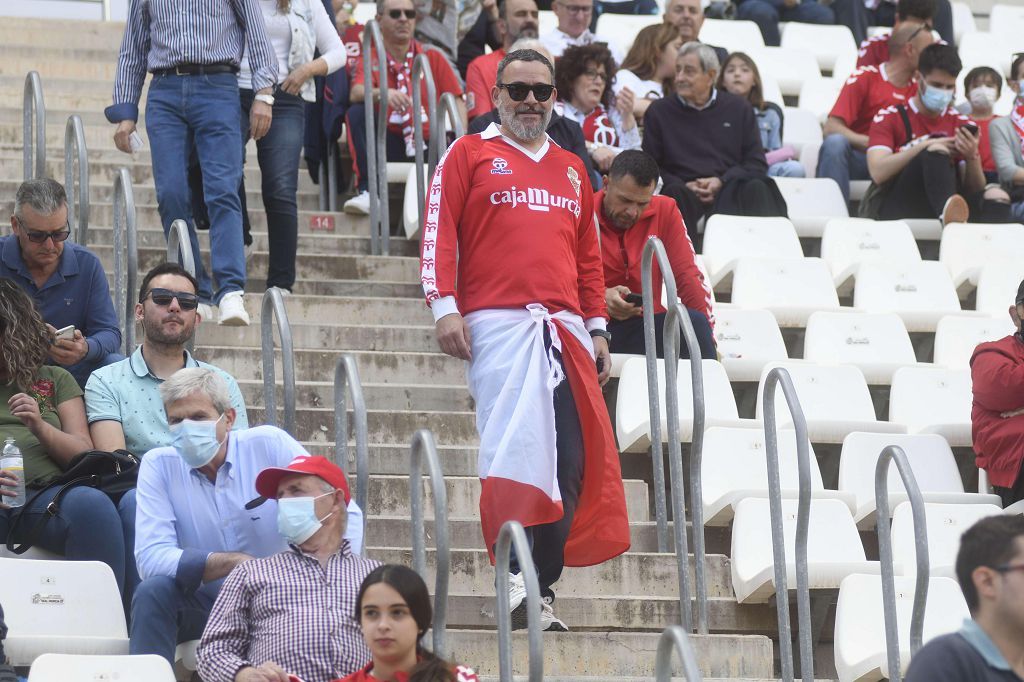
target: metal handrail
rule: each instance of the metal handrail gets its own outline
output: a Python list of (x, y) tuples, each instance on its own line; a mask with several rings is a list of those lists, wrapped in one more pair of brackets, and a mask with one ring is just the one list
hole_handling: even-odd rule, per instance
[[(390, 231), (386, 150), (387, 117), (388, 105), (387, 66), (385, 49), (379, 25), (376, 20), (371, 20), (365, 25), (362, 43), (365, 91), (364, 104), (366, 128), (366, 143), (368, 186), (370, 203), (371, 254), (388, 256)], [(380, 109), (379, 117), (375, 115), (372, 87), (373, 59), (374, 50), (377, 56), (378, 86)]]
[(929, 560), (926, 518), (923, 497), (905, 452), (900, 446), (892, 445), (883, 448), (876, 466), (875, 477), (876, 524), (878, 537), (886, 647), (890, 682), (901, 682), (900, 650), (896, 609), (893, 559), (887, 482), (890, 464), (895, 463), (904, 485), (911, 505), (915, 539), (916, 567), (916, 582), (910, 629), (910, 641), (911, 657), (921, 648), (923, 639), (923, 627), (929, 584)]
[[(41, 79), (39, 73), (35, 71), (30, 71), (25, 78), (23, 105), (23, 152), (24, 180), (46, 176), (46, 111)], [(33, 157), (35, 169), (33, 174)], [(33, 134), (33, 122), (35, 130)]]
[(167, 235), (167, 246), (166, 257), (168, 262), (178, 262), (191, 276), (196, 277), (196, 264), (189, 235), (188, 224), (182, 219), (177, 219), (172, 222)]
[(422, 460), (426, 459), (433, 500), (436, 556), (433, 622), (433, 654), (445, 658), (445, 635), (449, 586), (450, 550), (447, 516), (447, 497), (444, 477), (432, 432), (428, 429), (419, 429), (414, 435), (411, 446), (410, 491), (412, 534), (413, 568), (422, 576), (426, 576), (426, 552), (425, 525), (423, 511)]
[[(421, 53), (414, 60), (412, 68), (411, 83), (413, 94), (413, 129), (414, 135), (417, 206), (419, 223), (421, 234), (425, 227), (426, 216), (425, 203), (427, 178), (432, 177), (433, 168), (436, 164), (436, 149), (433, 143), (435, 129), (437, 125), (437, 103), (436, 88), (427, 54)], [(424, 149), (422, 111), (422, 87), (421, 82), (425, 83), (427, 92), (427, 118), (430, 124), (430, 144)], [(426, 161), (423, 157), (426, 150)], [(430, 171), (426, 172), (428, 166)]]
[(763, 406), (774, 568), (782, 677), (783, 682), (792, 682), (794, 678), (791, 624), (789, 614), (789, 603), (781, 490), (777, 422), (775, 412), (775, 388), (781, 385), (793, 422), (797, 447), (799, 485), (797, 522), (795, 540), (795, 556), (799, 646), (802, 678), (804, 682), (813, 682), (813, 657), (807, 551), (811, 494), (810, 463), (806, 421), (790, 374), (785, 368), (777, 367), (769, 372), (764, 383)]
[(356, 478), (355, 499), (357, 504), (364, 512), (364, 530), (365, 524), (369, 469), (368, 438), (368, 421), (367, 408), (355, 358), (351, 353), (345, 353), (340, 356), (336, 364), (334, 377), (335, 421), (335, 463), (347, 471), (348, 429), (346, 396), (351, 395), (352, 401), (353, 419), (356, 441)]
[(512, 663), (511, 610), (509, 594), (511, 548), (514, 546), (519, 567), (525, 583), (526, 594), (528, 651), (529, 655), (528, 682), (543, 682), (543, 651), (542, 632), (540, 628), (540, 593), (538, 580), (530, 546), (522, 526), (518, 521), (510, 520), (505, 523), (499, 532), (495, 547), (496, 594), (497, 600), (496, 611), (499, 652), (499, 682), (513, 682)]
[[(668, 305), (663, 327), (667, 425), (674, 533), (676, 546), (677, 570), (680, 576), (688, 572), (688, 556), (685, 537), (685, 494), (679, 426), (679, 405), (677, 380), (679, 332), (682, 328), (690, 362), (693, 415), (690, 454), (690, 476), (691, 526), (693, 538), (697, 611), (697, 631), (701, 634), (709, 634), (707, 597), (701, 480), (702, 455), (706, 414), (701, 350), (688, 313), (680, 302), (674, 301)], [(690, 606), (687, 591), (685, 602), (680, 594), (680, 608), (688, 613)], [(663, 277), (670, 278), (674, 275), (670, 269), (662, 272)]]
[(683, 667), (684, 676), (687, 682), (701, 682), (703, 678), (699, 670), (695, 653), (686, 631), (678, 625), (672, 625), (665, 629), (660, 636), (656, 654), (655, 673), (655, 682), (670, 682), (672, 677), (671, 661), (673, 650), (678, 651)]
[(275, 286), (266, 290), (262, 300), (261, 323), (261, 338), (264, 392), (265, 420), (267, 424), (277, 426), (275, 383), (273, 326), (276, 321), (281, 343), (283, 375), (284, 411), (284, 430), (295, 437), (296, 429), (296, 410), (294, 353), (291, 329), (281, 290)]
[[(661, 273), (672, 272), (663, 244), (655, 237), (651, 237), (645, 246), (642, 257), (641, 270), (647, 377), (651, 438), (650, 452), (652, 460), (654, 495), (658, 551), (663, 553), (668, 551), (667, 504), (665, 490), (665, 476), (662, 449), (660, 410), (660, 400), (658, 392), (656, 346), (654, 320), (654, 298), (652, 272), (652, 261), (656, 256)], [(676, 300), (676, 288), (674, 278), (662, 276), (669, 300)], [(690, 629), (689, 621), (684, 619), (684, 624)], [(689, 608), (684, 612), (689, 615)]]
[(319, 168), (318, 181), (319, 185), (318, 196), (318, 210), (337, 212), (337, 187), (338, 149), (336, 142), (332, 140), (326, 143)]
[(136, 212), (131, 175), (127, 168), (121, 167), (114, 181), (113, 222), (115, 301), (126, 355), (131, 355), (135, 347), (135, 330), (133, 294), (135, 290), (138, 272), (138, 262)]
[(432, 160), (429, 169), (428, 177), (432, 177), (437, 166), (444, 154), (448, 146), (447, 142), (445, 121), (450, 122), (455, 140), (464, 135), (465, 131), (458, 108), (457, 101), (454, 95), (450, 93), (443, 93), (439, 99), (440, 117), (431, 120), (437, 122), (431, 126), (431, 144), (433, 148)]
[[(83, 123), (79, 115), (73, 114), (68, 119), (66, 124), (64, 153), (65, 165), (65, 187), (67, 195), (68, 221), (72, 234), (71, 239), (82, 246), (87, 244), (90, 203), (89, 166), (88, 153)], [(76, 159), (78, 173), (74, 172)]]

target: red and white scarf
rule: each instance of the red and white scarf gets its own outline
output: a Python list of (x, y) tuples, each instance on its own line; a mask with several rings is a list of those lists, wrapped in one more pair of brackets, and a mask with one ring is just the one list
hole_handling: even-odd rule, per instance
[(598, 105), (585, 117), (582, 126), (584, 136), (587, 141), (607, 146), (615, 147), (619, 146), (619, 138), (614, 125), (608, 113), (602, 106)]
[(1014, 106), (1010, 114), (1010, 118), (1020, 140), (1023, 155), (1024, 153), (1024, 96), (1018, 96), (1014, 101)]
[[(393, 81), (398, 90), (413, 100), (411, 77), (412, 73), (413, 62), (419, 51), (415, 42), (413, 42), (403, 62), (396, 61), (390, 53), (386, 53), (388, 73), (394, 77), (388, 79), (389, 83)], [(415, 151), (412, 109), (410, 108), (402, 112), (389, 108), (388, 119), (388, 129), (395, 134), (401, 135), (404, 139), (407, 156), (413, 156)], [(424, 112), (422, 120), (427, 120)]]

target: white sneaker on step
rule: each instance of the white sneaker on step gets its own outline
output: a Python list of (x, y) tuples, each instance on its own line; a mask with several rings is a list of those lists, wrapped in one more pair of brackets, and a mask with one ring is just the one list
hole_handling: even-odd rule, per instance
[(567, 632), (570, 630), (565, 623), (555, 616), (552, 605), (553, 601), (552, 597), (543, 597), (541, 605), (541, 628), (543, 631), (562, 632)]
[(219, 304), (219, 317), (218, 324), (226, 326), (248, 326), (250, 323), (250, 319), (244, 305), (244, 299), (242, 291), (233, 291), (224, 295)]
[(350, 199), (344, 204), (343, 209), (344, 213), (359, 215), (369, 215), (370, 211), (370, 196), (368, 191), (364, 190)]
[(513, 574), (509, 573), (509, 602), (511, 614), (511, 618), (512, 630), (518, 630), (527, 628), (527, 607), (525, 599), (526, 595), (525, 581), (522, 574)]

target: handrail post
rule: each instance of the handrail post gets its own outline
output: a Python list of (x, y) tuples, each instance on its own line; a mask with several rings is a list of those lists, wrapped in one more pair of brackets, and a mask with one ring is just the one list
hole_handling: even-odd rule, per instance
[(23, 152), (24, 180), (46, 176), (46, 111), (41, 79), (39, 73), (35, 71), (30, 71), (25, 78), (23, 105)]
[(923, 639), (923, 627), (929, 584), (929, 560), (926, 518), (923, 497), (905, 452), (900, 446), (892, 445), (883, 448), (876, 466), (875, 477), (876, 524), (878, 536), (886, 646), (890, 682), (901, 682), (900, 649), (896, 608), (894, 572), (887, 482), (890, 463), (895, 463), (904, 485), (911, 505), (915, 539), (916, 569), (916, 581), (910, 628), (910, 647), (912, 656), (921, 648)]
[(785, 368), (777, 367), (769, 372), (765, 380), (763, 403), (774, 570), (782, 678), (783, 682), (790, 682), (794, 679), (792, 641), (783, 522), (777, 425), (775, 410), (775, 388), (781, 385), (793, 421), (797, 447), (799, 484), (795, 552), (799, 646), (802, 678), (804, 682), (813, 682), (813, 652), (807, 558), (810, 505), (810, 464), (806, 421), (791, 376)]
[(435, 170), (447, 148), (446, 129), (445, 123), (446, 119), (450, 122), (455, 139), (464, 136), (465, 132), (454, 95), (450, 93), (443, 93), (439, 99), (440, 117), (430, 119), (435, 122), (431, 127), (432, 153), (432, 160), (429, 167), (428, 177), (432, 177)]
[[(390, 231), (387, 172), (386, 143), (388, 101), (387, 70), (386, 54), (380, 27), (376, 20), (371, 20), (365, 25), (362, 43), (364, 78), (368, 90), (364, 99), (366, 130), (367, 171), (370, 208), (371, 254), (388, 256)], [(372, 93), (374, 52), (377, 56), (378, 84), (380, 111), (376, 116)]]
[(510, 520), (503, 525), (498, 535), (495, 551), (496, 591), (497, 603), (496, 607), (499, 653), (499, 682), (513, 682), (511, 627), (511, 608), (509, 596), (510, 549), (514, 546), (519, 567), (525, 583), (528, 630), (529, 669), (528, 682), (543, 682), (543, 651), (542, 632), (540, 628), (540, 596), (539, 583), (529, 544), (522, 526), (518, 521)]
[(262, 300), (261, 323), (261, 339), (264, 389), (264, 402), (266, 413), (266, 424), (277, 426), (275, 383), (273, 326), (276, 321), (281, 343), (283, 374), (284, 412), (284, 430), (294, 437), (296, 433), (296, 410), (294, 354), (291, 330), (281, 290), (275, 286), (266, 290)]
[[(193, 252), (187, 223), (182, 219), (174, 219), (167, 234), (167, 246), (166, 261), (171, 262), (177, 262), (194, 278), (196, 278), (196, 262)], [(194, 335), (186, 344), (190, 352), (194, 349), (195, 339)]]
[(447, 517), (447, 496), (443, 473), (432, 433), (429, 429), (419, 429), (414, 435), (411, 447), (411, 459), (410, 478), (413, 560), (413, 568), (422, 576), (426, 575), (425, 523), (423, 514), (422, 459), (426, 459), (433, 500), (434, 513), (436, 560), (433, 621), (433, 653), (443, 658), (445, 654), (445, 636), (450, 566), (450, 550)]
[(665, 629), (660, 636), (656, 654), (655, 673), (655, 682), (670, 682), (672, 675), (671, 663), (673, 650), (677, 650), (683, 665), (683, 671), (687, 682), (701, 682), (702, 678), (698, 665), (695, 653), (686, 631), (678, 625), (672, 625)]
[[(68, 117), (65, 133), (65, 186), (67, 198), (69, 225), (72, 232), (72, 240), (81, 245), (87, 245), (88, 228), (90, 209), (89, 170), (88, 153), (82, 120), (76, 113)], [(76, 159), (77, 161), (77, 173), (74, 172)]]
[(136, 212), (131, 175), (127, 168), (121, 167), (114, 181), (113, 214), (115, 300), (126, 355), (131, 355), (135, 347), (134, 294), (138, 271)]
[[(412, 68), (411, 81), (413, 96), (413, 110), (412, 114), (414, 135), (417, 206), (420, 230), (424, 231), (426, 218), (425, 202), (427, 178), (432, 177), (433, 168), (436, 164), (435, 149), (433, 142), (438, 122), (436, 88), (427, 56), (421, 52), (414, 60)], [(425, 83), (427, 92), (428, 120), (430, 124), (430, 143), (425, 149), (423, 137), (422, 102), (422, 87), (421, 82)], [(424, 150), (428, 158), (424, 161)], [(425, 170), (429, 164), (429, 173)]]
[(348, 427), (346, 396), (352, 394), (353, 420), (356, 439), (356, 478), (355, 499), (357, 504), (364, 513), (364, 537), (365, 532), (369, 469), (368, 440), (368, 421), (367, 408), (355, 358), (351, 353), (345, 353), (340, 356), (336, 364), (334, 378), (335, 418), (335, 463), (347, 471)]
[(339, 152), (337, 144), (332, 140), (328, 147), (328, 152), (326, 161), (327, 169), (327, 209), (331, 212), (337, 212), (337, 178), (339, 158)]
[(330, 153), (330, 149), (329, 144), (323, 148), (323, 153), (318, 171), (318, 210), (323, 211), (329, 210), (328, 183), (329, 174), (328, 171), (328, 162), (327, 158)]

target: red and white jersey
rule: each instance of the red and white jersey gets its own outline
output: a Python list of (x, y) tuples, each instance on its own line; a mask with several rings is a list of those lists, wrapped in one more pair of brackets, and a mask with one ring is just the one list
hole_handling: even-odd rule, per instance
[(590, 318), (606, 318), (603, 271), (594, 216), (593, 195), (582, 160), (548, 139), (535, 154), (502, 135), (496, 123), (479, 134), (462, 136), (447, 150), (437, 167), (430, 186), (421, 255), (421, 279), (426, 299), (437, 319), (456, 310), (464, 315), (480, 309), (520, 308), (539, 302), (552, 313), (564, 310)]
[[(914, 99), (905, 106), (911, 126), (912, 136), (911, 144), (926, 137), (953, 137), (957, 128), (972, 123), (971, 119), (950, 106), (940, 115), (933, 117), (924, 115), (917, 105)], [(891, 106), (878, 112), (871, 127), (869, 135), (868, 150), (877, 148), (884, 149), (895, 153), (910, 145), (907, 142), (906, 126), (896, 106)]]
[(891, 30), (884, 33), (873, 36), (865, 40), (860, 44), (858, 52), (858, 59), (856, 65), (858, 68), (866, 66), (879, 66), (889, 60), (889, 40), (891, 36)]
[(867, 134), (875, 116), (880, 110), (888, 106), (906, 102), (916, 94), (917, 86), (915, 80), (901, 88), (894, 86), (888, 78), (884, 63), (878, 67), (868, 66), (855, 70), (846, 81), (829, 115), (840, 119), (856, 134)]

